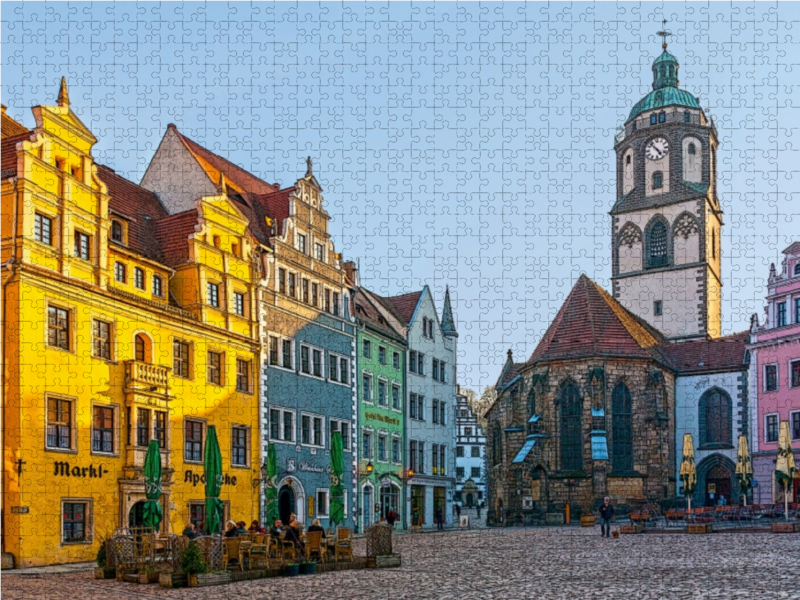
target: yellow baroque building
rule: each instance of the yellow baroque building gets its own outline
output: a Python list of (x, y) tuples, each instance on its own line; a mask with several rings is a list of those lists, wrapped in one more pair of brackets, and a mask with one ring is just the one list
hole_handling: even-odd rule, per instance
[(161, 446), (164, 472), (162, 532), (180, 533), (190, 520), (200, 524), (204, 518), (203, 454), (209, 426), (216, 428), (223, 459), (225, 517), (248, 522), (259, 515), (258, 371), (259, 355), (255, 298), (264, 248), (252, 242), (246, 217), (227, 194), (224, 177), (216, 195), (200, 197), (188, 211), (170, 215), (156, 195), (95, 163), (90, 152), (97, 141), (71, 109), (63, 80), (57, 106), (34, 106), (35, 129), (29, 130), (2, 112), (2, 348), (3, 370), (2, 401), (3, 444), (2, 533), (3, 552), (13, 554), (17, 567), (94, 560), (102, 540), (119, 528), (140, 525), (145, 494), (142, 475), (146, 447), (152, 438)]

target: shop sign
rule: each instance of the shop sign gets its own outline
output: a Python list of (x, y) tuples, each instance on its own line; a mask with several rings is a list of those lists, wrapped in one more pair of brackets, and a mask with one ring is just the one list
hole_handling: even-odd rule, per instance
[(396, 418), (383, 415), (375, 413), (367, 412), (365, 415), (367, 419), (381, 421), (390, 424), (398, 426), (400, 425), (400, 420)]
[[(187, 483), (191, 483), (195, 488), (200, 484), (205, 485), (206, 479), (204, 474), (197, 474), (190, 469), (185, 471), (184, 482)], [(237, 477), (226, 474), (221, 477), (221, 484), (231, 485), (235, 486), (237, 482)]]
[(70, 466), (67, 461), (54, 461), (54, 476), (60, 476), (86, 478), (102, 478), (103, 474), (109, 471), (103, 469), (102, 465), (95, 467), (93, 464), (88, 467)]
[(13, 514), (29, 514), (29, 507), (27, 506), (12, 506), (9, 511)]

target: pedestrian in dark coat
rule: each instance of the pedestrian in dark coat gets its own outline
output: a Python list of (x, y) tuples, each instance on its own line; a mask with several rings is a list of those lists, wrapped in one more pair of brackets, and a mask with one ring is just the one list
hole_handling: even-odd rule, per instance
[(436, 512), (436, 518), (439, 530), (443, 530), (443, 512), (441, 508), (438, 508)]
[(601, 504), (599, 509), (601, 521), (601, 536), (610, 537), (610, 527), (611, 521), (614, 515), (614, 508), (610, 501), (610, 497), (605, 497), (603, 504)]

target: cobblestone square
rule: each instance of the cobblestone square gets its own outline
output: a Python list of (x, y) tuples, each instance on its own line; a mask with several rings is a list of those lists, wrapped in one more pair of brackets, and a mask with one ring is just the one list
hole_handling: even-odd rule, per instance
[[(225, 600), (236, 598), (361, 599), (412, 599), (423, 598), (467, 600), (533, 598), (558, 599), (661, 599), (680, 600), (745, 598), (763, 600), (800, 598), (799, 535), (724, 533), (708, 535), (662, 534), (624, 535), (617, 539), (600, 538), (599, 528), (482, 529), (471, 532), (451, 532), (395, 536), (395, 548), (404, 558), (400, 569), (349, 571), (291, 578), (275, 578), (231, 584), (227, 586), (170, 590), (157, 586), (93, 580), (91, 571), (60, 574), (3, 574), (2, 596), (10, 600), (79, 600), (91, 598), (199, 598)], [(364, 552), (364, 540), (357, 540), (357, 555)]]

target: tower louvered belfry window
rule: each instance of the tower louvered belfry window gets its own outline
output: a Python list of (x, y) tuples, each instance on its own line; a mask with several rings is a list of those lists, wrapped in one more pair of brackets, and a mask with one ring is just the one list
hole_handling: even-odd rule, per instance
[(663, 223), (659, 222), (654, 224), (649, 233), (649, 266), (652, 267), (666, 266), (668, 264), (667, 243), (667, 232), (666, 227)]

